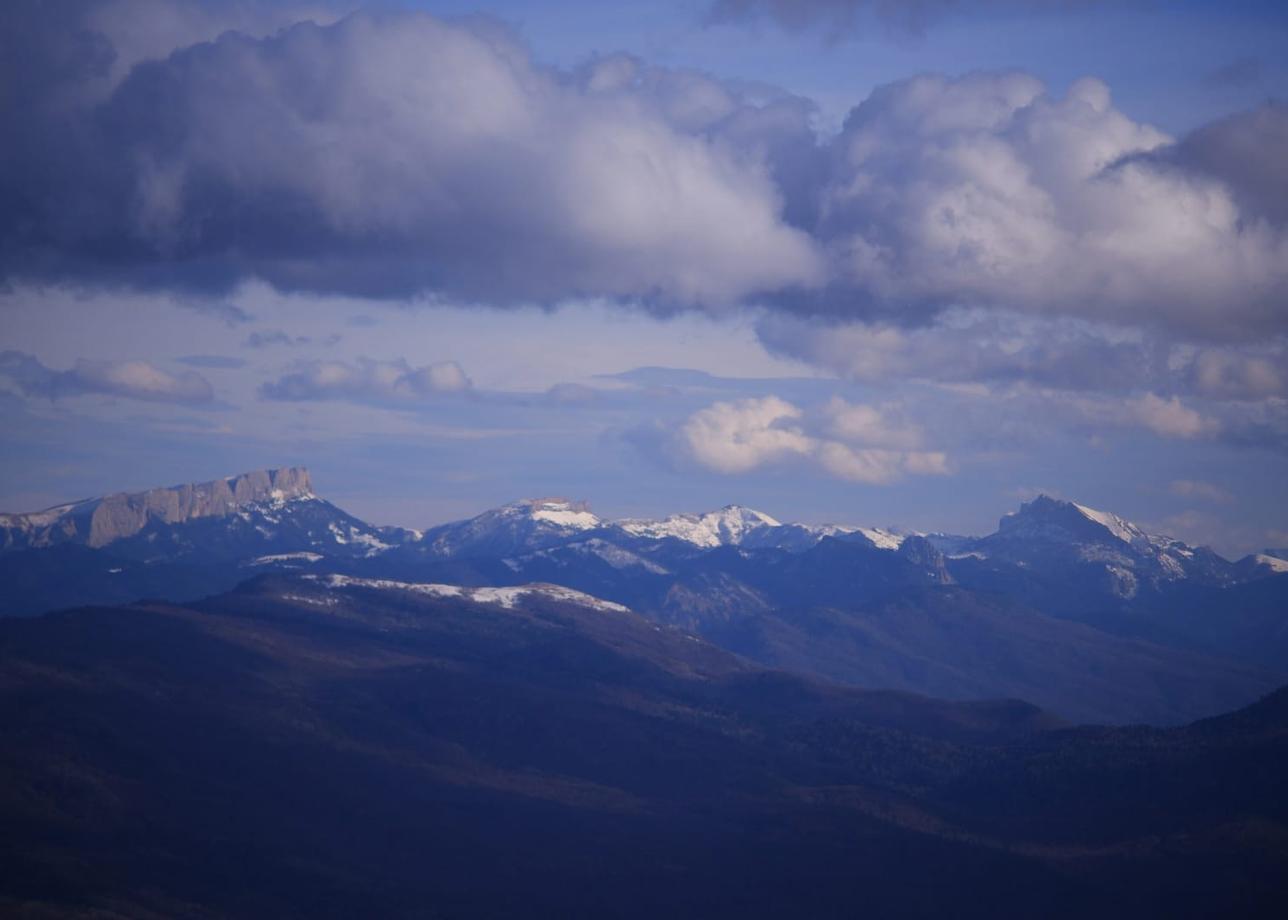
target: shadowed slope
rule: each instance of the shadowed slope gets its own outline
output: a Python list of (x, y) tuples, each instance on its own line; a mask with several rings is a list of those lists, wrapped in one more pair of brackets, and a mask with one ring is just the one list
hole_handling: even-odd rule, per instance
[[(1237, 718), (1176, 731), (1069, 730), (1023, 703), (952, 704), (898, 693), (865, 693), (762, 670), (702, 642), (633, 615), (531, 591), (508, 607), (398, 588), (264, 577), (235, 592), (188, 608), (160, 605), (89, 609), (0, 624), (0, 707), (8, 739), (0, 756), (0, 813), (5, 821), (3, 890), (10, 912), (62, 916), (96, 905), (127, 915), (292, 916), (852, 916), (857, 904), (878, 915), (1115, 915), (1123, 893), (1147, 895), (1160, 912), (1264, 909), (1284, 893), (1283, 792), (1277, 787), (1208, 783), (1250, 764), (1282, 770), (1285, 715), (1272, 701)], [(1135, 775), (1139, 762), (1173, 778), (1160, 793), (1141, 782), (1137, 798), (1114, 798), (1114, 820), (1087, 834), (1083, 801), (1102, 799), (1107, 775)], [(1207, 873), (1201, 898), (1165, 870)]]

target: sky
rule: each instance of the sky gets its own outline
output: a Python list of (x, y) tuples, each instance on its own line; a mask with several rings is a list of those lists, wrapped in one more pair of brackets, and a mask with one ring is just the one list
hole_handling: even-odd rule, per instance
[(319, 493), (372, 522), (424, 527), (528, 496), (584, 498), (604, 517), (649, 516), (742, 503), (784, 519), (986, 534), (999, 517), (1040, 492), (1079, 501), (1230, 556), (1288, 544), (1288, 60), (1288, 9), (1279, 3), (1052, 0), (692, 0), (643, 4), (476, 2), (359, 3), (170, 0), (12, 0), (0, 16), (0, 510), (27, 511), (78, 498), (286, 465), (308, 465)]

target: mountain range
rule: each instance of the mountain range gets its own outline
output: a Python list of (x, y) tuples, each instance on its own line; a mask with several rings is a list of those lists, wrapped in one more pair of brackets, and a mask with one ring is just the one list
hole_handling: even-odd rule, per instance
[(422, 531), (369, 525), (316, 495), (305, 468), (252, 472), (211, 482), (74, 502), (36, 513), (0, 515), (0, 612), (30, 615), (76, 605), (126, 603), (145, 598), (184, 603), (226, 591), (261, 573), (303, 574), (465, 588), (511, 588), (540, 583), (571, 589), (712, 642), (757, 663), (864, 687), (896, 689), (952, 699), (1021, 698), (1078, 722), (1177, 724), (1242, 706), (1288, 679), (1288, 563), (1270, 551), (1231, 562), (1209, 549), (1151, 534), (1116, 515), (1040, 495), (1001, 519), (997, 531), (984, 537), (907, 533), (872, 527), (788, 523), (740, 506), (655, 520), (603, 520), (582, 503), (554, 498), (525, 500)]
[(580, 502), (530, 499), (423, 531), (369, 525), (316, 495), (306, 470), (286, 468), (0, 517), (0, 602), (11, 616), (0, 619), (0, 914), (33, 920), (332, 917), (853, 917), (1280, 917), (1288, 900), (1288, 576), (1273, 552), (1236, 561), (1147, 532), (1115, 515), (1043, 496), (1026, 503), (983, 538), (784, 523), (741, 506), (656, 520), (603, 521)]

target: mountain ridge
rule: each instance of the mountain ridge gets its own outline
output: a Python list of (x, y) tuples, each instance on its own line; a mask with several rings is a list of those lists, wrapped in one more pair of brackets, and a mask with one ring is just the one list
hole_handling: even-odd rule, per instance
[[(1207, 551), (1153, 535), (1114, 514), (1043, 496), (1002, 517), (997, 532), (980, 538), (787, 523), (743, 505), (649, 521), (605, 521), (582, 502), (550, 497), (522, 500), (420, 532), (374, 527), (315, 495), (306, 470), (288, 467), (288, 472), (227, 478), (220, 486), (133, 494), (132, 503), (146, 521), (98, 547), (70, 540), (0, 552), (0, 615), (29, 615), (66, 607), (159, 598), (183, 604), (228, 591), (261, 574), (349, 579), (352, 585), (405, 583), (462, 597), (513, 598), (539, 584), (579, 593), (718, 644), (757, 662), (869, 687), (892, 687), (955, 699), (1003, 694), (1025, 697), (1076, 721), (1175, 723), (1234, 707), (1288, 677), (1288, 579), (1268, 557), (1231, 563)], [(183, 495), (215, 495), (219, 501), (180, 505)]]
[[(536, 541), (548, 545), (556, 539), (606, 529), (648, 539), (672, 538), (703, 548), (732, 545), (801, 549), (826, 537), (863, 540), (878, 548), (895, 550), (910, 536), (952, 543), (957, 552), (979, 552), (1003, 538), (1049, 538), (1059, 533), (1072, 543), (1079, 531), (1066, 525), (1073, 516), (1082, 524), (1082, 537), (1097, 531), (1136, 549), (1178, 546), (1190, 551), (1207, 547), (1190, 547), (1169, 537), (1152, 534), (1116, 514), (1042, 494), (1000, 517), (997, 532), (979, 537), (925, 533), (843, 523), (815, 524), (782, 521), (762, 511), (735, 503), (707, 512), (678, 512), (662, 518), (603, 519), (594, 514), (587, 502), (558, 497), (524, 498), (484, 511), (474, 517), (433, 526), (420, 531), (419, 542), (439, 546), (436, 555), (456, 555), (461, 543), (494, 543), (486, 532), (489, 527), (509, 527), (517, 549), (525, 537), (522, 522), (534, 523)], [(61, 542), (80, 542), (95, 548), (135, 535), (152, 521), (169, 524), (184, 523), (206, 517), (227, 516), (248, 505), (316, 498), (307, 466), (260, 469), (212, 480), (73, 501), (34, 512), (0, 512), (0, 551), (48, 546)], [(1253, 555), (1274, 558), (1285, 550), (1268, 549)], [(416, 535), (404, 528), (381, 528)], [(1054, 521), (1063, 514), (1065, 527)]]

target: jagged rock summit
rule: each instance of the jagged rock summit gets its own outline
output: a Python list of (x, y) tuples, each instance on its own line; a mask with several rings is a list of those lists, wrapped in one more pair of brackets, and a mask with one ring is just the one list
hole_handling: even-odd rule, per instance
[(1144, 585), (1156, 586), (1184, 579), (1219, 585), (1230, 582), (1236, 575), (1233, 565), (1208, 547), (1193, 547), (1167, 536), (1151, 533), (1115, 514), (1041, 494), (1000, 519), (997, 532), (972, 543), (970, 549), (977, 554), (1032, 567), (1093, 566), (1101, 570), (1107, 590), (1120, 597), (1133, 597)]
[(49, 546), (61, 543), (78, 543), (97, 548), (137, 534), (151, 523), (180, 524), (202, 518), (227, 516), (251, 505), (270, 504), (313, 498), (309, 471), (302, 466), (253, 471), (207, 482), (185, 484), (130, 493), (120, 493), (71, 503), (27, 514), (0, 514), (0, 546), (6, 549)]
[(1079, 504), (1054, 498), (1044, 494), (1022, 504), (1018, 511), (1006, 514), (1000, 520), (996, 537), (1000, 539), (1017, 539), (1067, 543), (1119, 542), (1140, 548), (1158, 543), (1162, 538), (1149, 535), (1139, 527), (1113, 513), (1095, 510)]

